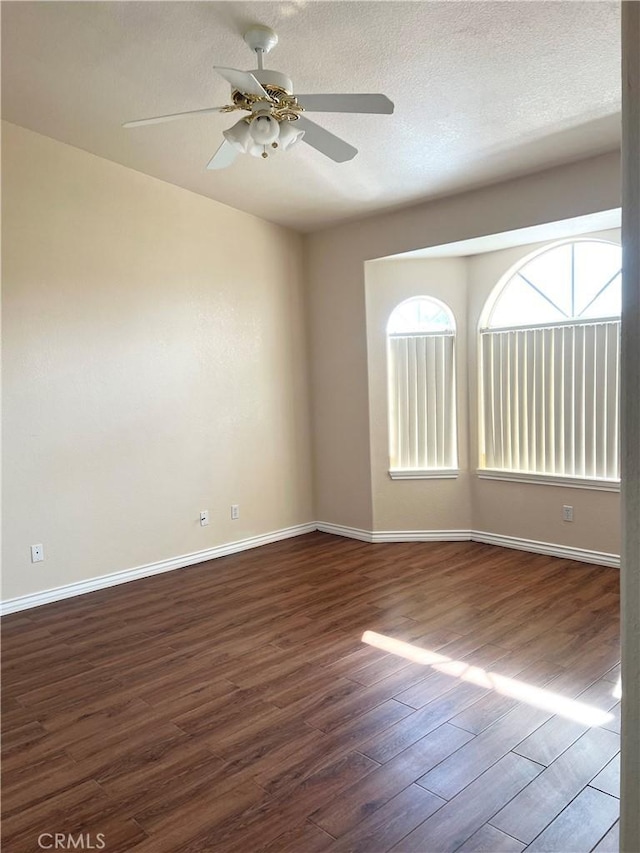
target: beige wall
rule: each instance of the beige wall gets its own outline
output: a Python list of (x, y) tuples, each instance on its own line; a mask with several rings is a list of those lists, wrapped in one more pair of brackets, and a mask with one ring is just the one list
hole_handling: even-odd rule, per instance
[[(460, 431), (459, 450), (463, 472), (457, 480), (426, 483), (387, 480), (386, 424), (371, 419), (387, 389), (367, 332), (366, 314), (384, 314), (388, 306), (380, 288), (365, 288), (365, 260), (612, 208), (618, 204), (618, 157), (609, 155), (448, 199), (344, 225), (308, 236), (304, 269), (302, 238), (286, 230), (20, 128), (4, 125), (3, 235), (5, 428), (4, 453), (5, 524), (3, 598), (11, 598), (161, 560), (315, 519), (371, 530), (480, 528), (530, 538), (564, 542), (551, 519), (544, 535), (524, 531), (519, 510), (506, 530), (493, 527), (491, 519), (471, 513), (470, 438)], [(451, 304), (459, 324), (458, 365), (475, 320), (462, 309), (459, 273), (450, 262), (433, 261), (433, 293)], [(593, 522), (580, 546), (615, 551), (607, 512)], [(311, 454), (303, 283), (308, 282), (307, 306), (314, 443)], [(487, 483), (487, 504), (502, 507), (504, 489), (518, 490), (513, 484)], [(46, 561), (31, 565), (28, 545), (43, 542)], [(467, 400), (465, 368), (458, 375), (461, 413)], [(576, 497), (576, 533), (587, 516)], [(199, 527), (199, 510), (210, 510), (211, 525)], [(241, 520), (230, 521), (230, 503), (240, 503)], [(382, 271), (395, 261), (369, 265)]]
[[(620, 554), (620, 493), (534, 484), (526, 484), (480, 479), (474, 476), (470, 479), (473, 514), (473, 528), (480, 531), (614, 554)], [(472, 467), (477, 468), (479, 440), (478, 435), (478, 358), (477, 332), (487, 300), (503, 277), (528, 254), (549, 244), (539, 243), (474, 256), (467, 259), (468, 291), (469, 375), (470, 440)], [(620, 243), (620, 230), (611, 230), (584, 235)], [(565, 503), (574, 507), (574, 522), (562, 521), (562, 507)]]
[[(479, 479), (474, 475), (478, 466), (477, 331), (487, 300), (503, 277), (528, 254), (551, 243), (539, 243), (465, 257), (381, 260), (365, 262), (365, 279), (373, 529), (377, 531), (409, 531), (476, 530), (501, 535), (617, 554), (620, 548), (620, 493)], [(390, 480), (389, 473), (387, 403), (386, 323), (391, 312), (402, 300), (418, 295), (430, 295), (447, 303), (455, 315), (457, 330), (458, 443), (460, 472), (457, 479)], [(619, 229), (582, 235), (620, 242)], [(574, 506), (574, 523), (563, 522), (561, 511), (563, 504)]]
[[(14, 126), (3, 125), (4, 420), (4, 600), (313, 520), (312, 505), (301, 240), (298, 235), (194, 194)], [(46, 560), (31, 564), (29, 545), (42, 542)], [(199, 511), (210, 510), (210, 526), (199, 527)], [(230, 503), (240, 504), (241, 519), (231, 522)]]
[[(460, 258), (417, 260), (383, 260), (366, 263), (365, 275), (367, 323), (373, 527), (376, 531), (415, 530), (469, 530), (471, 526), (471, 510), (469, 500), (469, 474), (467, 397), (467, 291), (465, 259)], [(393, 480), (388, 475), (389, 463), (386, 327), (391, 312), (403, 300), (420, 295), (432, 296), (444, 302), (452, 310), (456, 324), (456, 363), (459, 476), (454, 479)]]
[[(309, 305), (315, 476), (316, 515), (320, 521), (373, 530), (375, 504), (370, 461), (379, 451), (369, 443), (370, 409), (368, 378), (365, 273), (365, 261), (419, 249), (566, 219), (619, 207), (619, 155), (610, 154), (452, 197), (331, 228), (308, 236)], [(377, 512), (376, 527), (384, 522)], [(553, 531), (544, 539), (549, 542)]]

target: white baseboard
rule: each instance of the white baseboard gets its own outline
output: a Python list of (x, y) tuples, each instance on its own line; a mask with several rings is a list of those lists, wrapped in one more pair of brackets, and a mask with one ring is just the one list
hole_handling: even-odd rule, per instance
[(371, 543), (373, 542), (373, 532), (362, 529), (345, 526), (326, 522), (317, 522), (316, 529), (321, 532), (327, 533)]
[(478, 531), (472, 531), (471, 537), (473, 541), (503, 547), (554, 556), (559, 558), (572, 560), (617, 568), (620, 568), (620, 555), (561, 545)]
[(474, 530), (382, 531), (371, 531), (323, 522), (318, 522), (317, 529), (324, 532), (372, 543), (471, 541), (535, 553), (543, 554), (560, 558), (618, 568), (620, 564), (620, 555), (538, 541)]
[(287, 528), (221, 545), (215, 547), (122, 571), (7, 600), (0, 603), (0, 615), (6, 615), (53, 602), (185, 567), (315, 531), (319, 531), (374, 544), (412, 542), (472, 541), (600, 565), (619, 568), (620, 562), (619, 555), (473, 530), (372, 531), (324, 522), (313, 522)]
[(375, 531), (371, 534), (373, 543), (396, 542), (436, 542), (459, 541), (469, 541), (472, 537), (472, 531), (466, 530), (453, 530), (405, 531)]
[(315, 531), (318, 527), (314, 522), (291, 527), (217, 546), (212, 548), (144, 565), (134, 568), (69, 584), (59, 587), (7, 600), (0, 603), (0, 615), (5, 615), (87, 593), (200, 563)]
[(470, 541), (472, 532), (468, 530), (394, 531), (372, 531), (324, 522), (318, 522), (316, 527), (319, 531), (370, 543), (399, 542), (461, 541)]

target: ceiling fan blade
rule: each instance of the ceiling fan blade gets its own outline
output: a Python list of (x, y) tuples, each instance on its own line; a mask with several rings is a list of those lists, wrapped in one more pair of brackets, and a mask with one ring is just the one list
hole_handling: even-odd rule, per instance
[(225, 139), (221, 144), (207, 165), (207, 170), (217, 170), (225, 168), (231, 165), (235, 160), (238, 155), (239, 151)]
[(264, 97), (270, 101), (272, 100), (266, 91), (252, 73), (234, 69), (214, 66), (214, 70), (224, 78), (231, 86), (234, 90), (259, 97)]
[(394, 103), (382, 94), (304, 94), (297, 96), (298, 103), (307, 111), (322, 112), (335, 112), (381, 114), (392, 114), (394, 110)]
[(221, 111), (224, 107), (213, 107), (202, 109), (159, 116), (132, 121), (124, 123), (121, 127), (126, 128), (162, 123), (171, 121), (185, 117), (216, 113)]
[(302, 140), (336, 162), (344, 162), (353, 159), (358, 152), (356, 148), (335, 135), (303, 116), (301, 116), (295, 121), (296, 129), (304, 131), (304, 136)]

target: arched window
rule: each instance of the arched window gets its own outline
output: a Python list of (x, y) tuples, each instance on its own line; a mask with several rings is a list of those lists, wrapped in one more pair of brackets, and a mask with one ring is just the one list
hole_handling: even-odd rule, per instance
[(399, 304), (390, 315), (387, 327), (389, 406), (390, 473), (393, 478), (455, 476), (457, 467), (455, 361), (455, 321), (451, 310), (443, 303), (430, 297), (419, 296), (409, 299)]
[(619, 481), (618, 415), (621, 290), (621, 251), (618, 245), (598, 240), (581, 240), (557, 245), (528, 257), (500, 286), (485, 310), (485, 320), (480, 329), (481, 359), (481, 469), (522, 474), (607, 482)]

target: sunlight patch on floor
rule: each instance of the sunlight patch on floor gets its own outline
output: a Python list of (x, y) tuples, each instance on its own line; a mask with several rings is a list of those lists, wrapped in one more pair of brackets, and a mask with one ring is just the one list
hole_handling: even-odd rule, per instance
[(587, 726), (600, 726), (614, 718), (611, 714), (582, 702), (569, 699), (561, 695), (494, 672), (489, 672), (482, 668), (458, 661), (406, 642), (371, 631), (365, 631), (362, 637), (362, 642), (386, 652), (397, 655), (416, 663), (431, 667), (435, 670), (486, 689), (491, 689), (500, 694), (564, 717)]

